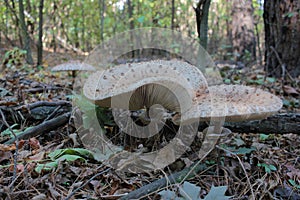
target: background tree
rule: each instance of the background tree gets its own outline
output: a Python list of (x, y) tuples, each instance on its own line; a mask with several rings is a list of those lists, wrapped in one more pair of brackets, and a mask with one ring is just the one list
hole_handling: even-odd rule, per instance
[(232, 0), (232, 21), (231, 25), (232, 29), (232, 42), (234, 54), (235, 59), (239, 61), (245, 61), (250, 62), (256, 59), (256, 42), (255, 38), (254, 29), (253, 9), (252, 0), (245, 0), (241, 2), (240, 0)]
[(300, 7), (300, 1), (286, 0), (274, 0), (270, 1), (264, 1), (264, 14), (265, 36), (265, 44), (266, 48), (265, 55), (265, 63), (267, 74), (278, 77), (284, 77), (288, 72), (292, 77), (296, 77), (300, 75)]
[(44, 0), (40, 0), (39, 9), (39, 29), (37, 49), (38, 49), (37, 51), (38, 57), (37, 61), (37, 65), (42, 65), (43, 55), (43, 43), (42, 39), (43, 35), (43, 12)]
[(198, 36), (199, 40), (200, 38), (200, 43), (204, 49), (207, 49), (208, 35), (207, 36), (208, 28), (208, 23), (209, 9), (211, 1), (212, 0), (199, 0), (196, 7), (194, 8), (196, 17), (197, 28)]
[(33, 59), (31, 54), (30, 37), (28, 33), (27, 27), (25, 21), (24, 9), (23, 0), (19, 0), (19, 16), (21, 28), (22, 34), (22, 38), (24, 42), (23, 49), (26, 50), (26, 60), (28, 64), (34, 64)]

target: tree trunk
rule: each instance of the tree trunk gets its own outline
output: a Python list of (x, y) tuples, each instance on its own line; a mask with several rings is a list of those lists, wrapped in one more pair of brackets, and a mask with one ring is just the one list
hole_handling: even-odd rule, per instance
[(23, 0), (19, 0), (19, 16), (20, 22), (22, 33), (22, 37), (24, 42), (23, 49), (26, 50), (26, 60), (28, 64), (33, 64), (33, 59), (31, 53), (30, 41), (30, 37), (28, 33), (25, 21), (24, 9)]
[(300, 75), (300, 14), (299, 12), (300, 8), (300, 4), (299, 0), (273, 0), (268, 1), (264, 0), (264, 11), (265, 39), (266, 50), (265, 53), (265, 65), (268, 75), (285, 78), (288, 72), (292, 77), (296, 77)]
[[(129, 29), (132, 30), (134, 29), (133, 11), (133, 6), (131, 0), (127, 0), (128, 12), (129, 25)], [(134, 36), (132, 32), (131, 31), (130, 36), (131, 41), (134, 41)], [(135, 52), (138, 52), (136, 51), (132, 51), (131, 54), (132, 58), (136, 57), (135, 56)]]
[(200, 39), (200, 43), (203, 48), (206, 49), (207, 49), (207, 44), (208, 38), (207, 34), (208, 30), (208, 21), (209, 9), (211, 1), (212, 0), (199, 0), (199, 2), (197, 4), (196, 8), (194, 8), (194, 10), (196, 14), (196, 20), (197, 26), (198, 38)]
[(37, 52), (38, 59), (37, 60), (37, 65), (42, 65), (43, 55), (43, 44), (42, 40), (43, 32), (43, 12), (44, 0), (40, 0), (39, 11), (39, 33), (38, 37)]
[(130, 30), (134, 29), (134, 25), (133, 14), (133, 6), (131, 0), (127, 0), (128, 10), (129, 24), (129, 26)]
[(105, 4), (105, 0), (99, 0), (99, 5), (100, 11), (99, 9), (100, 19), (100, 39), (102, 43), (104, 40), (104, 20)]
[(175, 20), (175, 0), (172, 0), (171, 16), (171, 29), (174, 30), (175, 26), (174, 24)]
[[(8, 0), (6, 0), (4, 1), (6, 6), (7, 10), (10, 10), (12, 14), (12, 16), (11, 17), (13, 22), (17, 28), (17, 31), (13, 31), (13, 34), (17, 34), (21, 45), (22, 45), (22, 37), (20, 33), (19, 24), (19, 19), (17, 15), (14, 1), (12, 1), (12, 7), (9, 3)], [(6, 23), (6, 27), (7, 33), (5, 36), (8, 41), (15, 46), (14, 41), (13, 43), (14, 39), (10, 40), (9, 36), (8, 38), (9, 33), (8, 28), (9, 30), (8, 23)], [(16, 36), (15, 38), (17, 38)], [(8, 19), (8, 16), (7, 17)]]
[(81, 21), (82, 19), (81, 26), (81, 43), (79, 47), (81, 49), (84, 51), (86, 51), (87, 47), (87, 42), (85, 40), (85, 13), (84, 4), (85, 4), (83, 0), (81, 0), (80, 5), (82, 9), (81, 10)]
[(256, 43), (254, 31), (254, 25), (253, 12), (254, 10), (252, 4), (252, 0), (244, 0), (242, 4), (240, 0), (233, 0), (232, 3), (233, 4), (232, 9), (232, 36), (233, 48), (235, 56), (236, 61), (251, 62), (256, 59)]

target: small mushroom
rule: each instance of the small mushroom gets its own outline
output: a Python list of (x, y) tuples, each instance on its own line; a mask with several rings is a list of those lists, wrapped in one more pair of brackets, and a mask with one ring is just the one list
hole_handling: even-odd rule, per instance
[(59, 71), (71, 71), (73, 79), (76, 77), (76, 71), (95, 71), (96, 69), (92, 66), (88, 64), (78, 61), (70, 61), (70, 62), (59, 64), (61, 65), (57, 65), (51, 69), (53, 70), (52, 71), (58, 72)]

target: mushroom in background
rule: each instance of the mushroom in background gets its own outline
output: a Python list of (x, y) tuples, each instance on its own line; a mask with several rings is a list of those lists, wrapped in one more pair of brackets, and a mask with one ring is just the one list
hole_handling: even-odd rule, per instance
[(92, 66), (88, 64), (75, 60), (76, 61), (72, 61), (65, 63), (63, 63), (59, 65), (54, 66), (54, 67), (50, 70), (54, 72), (67, 71), (71, 71), (73, 80), (72, 83), (73, 84), (76, 76), (76, 72), (79, 71), (95, 71), (96, 69)]

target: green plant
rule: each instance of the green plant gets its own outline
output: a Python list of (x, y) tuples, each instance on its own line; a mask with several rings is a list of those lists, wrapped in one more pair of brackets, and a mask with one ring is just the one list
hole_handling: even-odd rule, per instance
[(25, 59), (26, 51), (27, 50), (24, 50), (20, 49), (16, 47), (11, 50), (7, 51), (4, 56), (4, 58), (2, 62), (2, 65), (9, 68), (14, 68), (12, 67), (23, 65), (24, 59)]
[(91, 158), (93, 159), (94, 157), (92, 152), (86, 149), (80, 148), (69, 148), (65, 149), (60, 149), (56, 150), (48, 155), (49, 159), (50, 157), (50, 162), (47, 162), (43, 164), (40, 164), (38, 163), (35, 169), (36, 172), (40, 173), (43, 171), (50, 171), (58, 166), (59, 162), (65, 161), (68, 162), (72, 162), (76, 160), (79, 160), (83, 162), (87, 162), (86, 158)]
[(300, 184), (297, 184), (295, 180), (291, 179), (288, 180), (291, 185), (298, 190), (300, 190)]
[(270, 164), (262, 163), (258, 163), (257, 166), (259, 167), (263, 167), (266, 173), (270, 174), (272, 170), (273, 171), (276, 171), (277, 169), (274, 165)]

